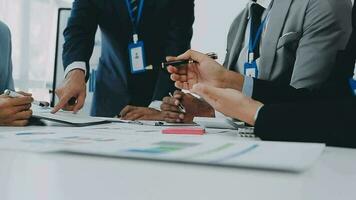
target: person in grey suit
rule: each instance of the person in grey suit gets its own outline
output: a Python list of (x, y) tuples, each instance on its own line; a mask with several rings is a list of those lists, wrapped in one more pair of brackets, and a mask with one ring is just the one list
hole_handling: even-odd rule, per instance
[[(272, 82), (277, 85), (289, 85), (297, 89), (304, 88), (308, 90), (315, 90), (332, 81), (338, 81), (342, 78), (335, 66), (335, 62), (338, 52), (344, 49), (351, 34), (351, 19), (352, 5), (350, 0), (251, 0), (231, 25), (227, 41), (227, 52), (224, 66), (230, 70), (237, 72), (231, 87), (250, 97), (256, 95), (254, 84), (257, 79)], [(192, 117), (197, 116), (211, 117), (215, 116), (214, 109), (205, 103), (181, 92), (177, 91), (173, 98), (165, 96), (161, 108), (166, 114), (165, 120), (171, 122), (191, 121)], [(180, 113), (177, 106), (181, 102), (186, 108), (187, 113)], [(176, 87), (190, 90), (190, 85), (182, 85), (177, 81)], [(257, 96), (268, 96), (268, 94), (257, 94)], [(263, 97), (258, 100), (263, 101)]]
[[(30, 95), (18, 98), (10, 98), (4, 95), (0, 95), (0, 126), (4, 125), (9, 126), (23, 126), (27, 124), (29, 119), (32, 115), (32, 111), (30, 110), (31, 104), (33, 100)], [(0, 21), (0, 93), (2, 94), (5, 89), (14, 89), (14, 85), (12, 75), (11, 50), (11, 39), (10, 32), (8, 28), (5, 24)]]

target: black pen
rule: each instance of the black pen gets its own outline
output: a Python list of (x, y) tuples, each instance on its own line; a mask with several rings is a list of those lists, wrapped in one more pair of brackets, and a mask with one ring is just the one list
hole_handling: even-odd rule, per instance
[[(178, 60), (174, 61), (164, 62), (162, 64), (162, 68), (167, 68), (169, 66), (179, 67), (187, 65), (187, 64), (196, 63), (196, 61), (190, 60)], [(216, 53), (212, 52), (211, 53), (207, 53), (206, 55), (215, 60), (218, 59), (218, 55)]]

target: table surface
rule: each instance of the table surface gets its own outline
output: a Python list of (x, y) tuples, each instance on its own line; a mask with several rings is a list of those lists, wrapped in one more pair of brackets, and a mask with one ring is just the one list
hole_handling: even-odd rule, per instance
[[(90, 200), (103, 199), (108, 200), (115, 199), (136, 200), (150, 199), (154, 200), (197, 199), (207, 200), (214, 199), (263, 199), (314, 200), (318, 199), (329, 200), (356, 199), (356, 150), (350, 149), (328, 147), (325, 152), (313, 167), (304, 173), (295, 173), (205, 166), (121, 159), (73, 155), (61, 153), (34, 153), (0, 150), (0, 200), (7, 200), (53, 200)], [(12, 128), (1, 128), (0, 132), (10, 130), (21, 130)]]

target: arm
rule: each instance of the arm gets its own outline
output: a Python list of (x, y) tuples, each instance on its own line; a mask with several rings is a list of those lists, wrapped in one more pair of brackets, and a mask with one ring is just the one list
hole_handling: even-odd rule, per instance
[[(88, 0), (74, 0), (71, 15), (68, 21), (68, 25), (64, 31), (65, 42), (63, 48), (63, 63), (65, 69), (73, 63), (84, 62), (86, 68), (86, 72), (89, 72), (89, 61), (92, 54), (93, 49), (95, 40), (95, 36), (98, 24), (97, 19), (97, 12), (93, 4)], [(86, 73), (86, 79), (88, 79), (89, 73)]]
[[(93, 50), (96, 30), (98, 24), (96, 19), (97, 15), (95, 7), (90, 0), (74, 0), (71, 16), (69, 19), (67, 27), (64, 32), (65, 43), (63, 47), (63, 62), (65, 69), (69, 66), (72, 71), (66, 70), (65, 80), (61, 86), (56, 89), (56, 93), (59, 98), (59, 102), (52, 111), (52, 113), (57, 113), (60, 109), (71, 110), (76, 114), (84, 105), (86, 94), (86, 83), (85, 83), (89, 76), (89, 65), (89, 61)], [(73, 97), (77, 100), (72, 103), (69, 102)], [(84, 70), (81, 63), (85, 63)]]
[(348, 38), (344, 38), (344, 29), (343, 29), (335, 16), (333, 8), (328, 1), (318, 0), (311, 0), (307, 9), (303, 27), (303, 33), (296, 52), (296, 58), (292, 74), (290, 85), (296, 88), (305, 88), (312, 89), (319, 88), (329, 77), (335, 64), (335, 61), (338, 50), (346, 48), (344, 46)]
[[(175, 56), (180, 54), (184, 52), (190, 48), (190, 44), (193, 32), (194, 14), (194, 0), (175, 0), (172, 6), (172, 10), (170, 18), (169, 27), (167, 30), (167, 35), (165, 43), (165, 47), (164, 52), (166, 56)], [(162, 100), (162, 98), (168, 95), (168, 92), (172, 92), (175, 90), (174, 83), (170, 79), (169, 75), (164, 69), (160, 69), (158, 80), (156, 84), (154, 95), (152, 100)], [(168, 88), (162, 91), (162, 87)]]
[(265, 105), (260, 111), (255, 126), (255, 134), (264, 140), (292, 141), (301, 142), (320, 142), (328, 144), (326, 145), (349, 147), (356, 147), (355, 117), (354, 116), (356, 112), (356, 98), (350, 99), (327, 101), (321, 101), (274, 105)]

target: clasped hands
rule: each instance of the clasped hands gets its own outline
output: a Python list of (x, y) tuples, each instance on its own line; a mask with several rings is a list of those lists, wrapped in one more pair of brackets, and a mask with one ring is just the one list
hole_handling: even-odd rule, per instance
[[(185, 94), (177, 91), (173, 97), (165, 97), (161, 106), (162, 111), (171, 114), (165, 116), (170, 116), (169, 118), (165, 118), (166, 121), (173, 122), (184, 122), (191, 121), (193, 116), (214, 117), (214, 109), (230, 117), (242, 120), (254, 126), (255, 122), (254, 117), (257, 111), (263, 104), (248, 97), (244, 96), (241, 92), (245, 77), (238, 73), (230, 71), (226, 69), (218, 63), (204, 54), (191, 50), (190, 50), (180, 56), (166, 58), (170, 61), (185, 59), (193, 60), (196, 62), (186, 66), (177, 68), (172, 66), (168, 66), (168, 72), (171, 73), (171, 79), (174, 81), (177, 88), (184, 89), (196, 94), (203, 98), (204, 100), (198, 99), (188, 94)], [(181, 102), (186, 108), (187, 113), (181, 113), (177, 107)]]

